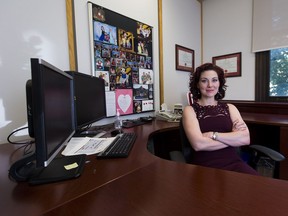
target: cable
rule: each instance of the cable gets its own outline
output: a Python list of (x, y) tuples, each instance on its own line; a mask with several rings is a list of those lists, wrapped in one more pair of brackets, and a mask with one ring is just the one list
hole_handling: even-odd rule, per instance
[(24, 150), (23, 154), (26, 155), (27, 155), (33, 152), (34, 151), (29, 150), (32, 148), (32, 144), (34, 143), (29, 143), (31, 144), (27, 144), (24, 146)]
[(19, 145), (21, 144), (26, 145), (33, 144), (34, 142), (34, 140), (30, 140), (25, 142), (14, 142), (10, 140), (11, 136), (15, 134), (17, 132), (21, 130), (27, 129), (29, 127), (22, 127), (24, 128), (20, 128), (14, 131), (8, 135), (7, 140), (9, 143), (14, 144), (18, 144), (16, 145), (20, 144)]

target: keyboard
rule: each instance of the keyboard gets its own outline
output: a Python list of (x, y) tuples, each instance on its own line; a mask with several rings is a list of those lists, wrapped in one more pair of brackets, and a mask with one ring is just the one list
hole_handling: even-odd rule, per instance
[(108, 148), (101, 152), (96, 156), (98, 159), (119, 158), (123, 158), (128, 157), (129, 154), (133, 146), (136, 139), (136, 134), (133, 132), (118, 134)]

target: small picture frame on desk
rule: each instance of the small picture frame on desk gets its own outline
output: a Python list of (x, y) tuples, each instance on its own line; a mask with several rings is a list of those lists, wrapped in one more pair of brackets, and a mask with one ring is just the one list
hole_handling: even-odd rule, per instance
[(225, 76), (226, 77), (237, 77), (241, 76), (241, 52), (236, 53), (230, 54), (220, 56), (212, 57), (212, 63), (220, 67), (224, 70)]

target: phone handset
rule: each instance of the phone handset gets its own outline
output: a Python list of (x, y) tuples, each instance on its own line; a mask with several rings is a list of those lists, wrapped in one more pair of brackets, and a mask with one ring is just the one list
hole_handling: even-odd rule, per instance
[(168, 119), (173, 119), (174, 114), (173, 116), (173, 114), (166, 111), (159, 111), (159, 115), (160, 115)]
[(158, 120), (172, 121), (172, 122), (179, 121), (182, 116), (182, 104), (179, 103), (174, 105), (174, 112), (168, 111), (168, 108), (166, 104), (164, 102), (161, 106), (161, 110), (157, 112), (156, 113), (156, 118), (160, 119)]
[(156, 113), (156, 118), (157, 118), (161, 120), (170, 121), (178, 121), (181, 117), (181, 115), (180, 114), (170, 113), (172, 112), (162, 111), (161, 110)]

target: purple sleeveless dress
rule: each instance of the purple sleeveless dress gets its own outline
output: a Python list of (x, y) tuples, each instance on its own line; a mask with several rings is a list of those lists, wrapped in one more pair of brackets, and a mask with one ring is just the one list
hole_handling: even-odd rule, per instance
[[(215, 168), (245, 173), (256, 175), (260, 175), (256, 171), (242, 160), (238, 154), (236, 147), (228, 147), (223, 149), (212, 151), (193, 151), (192, 163), (198, 165)], [(196, 101), (192, 106), (197, 116), (202, 133), (211, 131), (220, 132), (231, 132), (232, 130), (233, 124), (231, 120), (228, 105), (225, 103), (218, 102), (218, 105), (214, 106), (201, 106)]]

